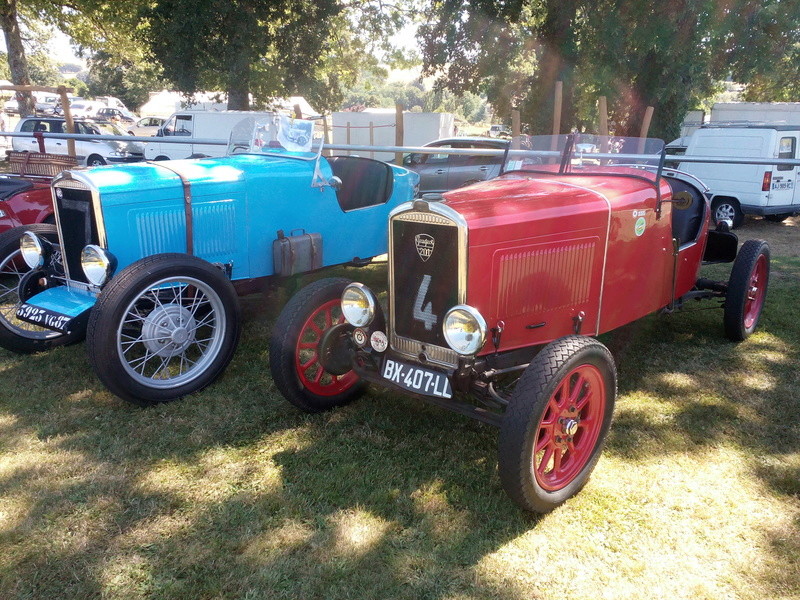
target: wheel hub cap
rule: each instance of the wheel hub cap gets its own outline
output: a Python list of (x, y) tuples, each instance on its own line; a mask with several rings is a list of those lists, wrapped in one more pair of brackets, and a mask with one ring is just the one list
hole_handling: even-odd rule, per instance
[(565, 434), (569, 436), (573, 436), (577, 433), (578, 427), (579, 422), (574, 419), (567, 419), (563, 425), (563, 430)]
[(178, 304), (168, 304), (157, 308), (146, 317), (142, 330), (143, 343), (149, 352), (158, 356), (166, 357), (181, 353), (194, 341), (194, 334), (196, 327), (196, 322), (189, 310)]

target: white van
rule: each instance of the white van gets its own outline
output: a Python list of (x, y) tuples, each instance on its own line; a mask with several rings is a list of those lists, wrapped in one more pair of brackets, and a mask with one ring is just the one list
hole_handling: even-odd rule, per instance
[[(144, 152), (146, 160), (165, 160), (211, 156), (216, 157), (225, 155), (231, 131), (239, 123), (252, 116), (259, 120), (272, 121), (276, 113), (268, 112), (234, 111), (182, 111), (173, 114), (167, 119), (156, 134), (156, 140), (145, 144)], [(184, 136), (189, 138), (215, 139), (226, 143), (222, 145), (186, 143), (188, 144), (162, 143), (157, 141), (157, 137), (171, 137), (173, 136)]]
[[(700, 178), (711, 190), (712, 215), (715, 221), (727, 219), (732, 221), (735, 228), (741, 225), (745, 214), (760, 215), (769, 220), (779, 222), (800, 211), (800, 189), (797, 182), (800, 177), (800, 167), (796, 166), (696, 163), (683, 163), (679, 168)], [(692, 134), (685, 152), (685, 156), (797, 159), (800, 142), (800, 125), (740, 125), (731, 126), (705, 126)]]

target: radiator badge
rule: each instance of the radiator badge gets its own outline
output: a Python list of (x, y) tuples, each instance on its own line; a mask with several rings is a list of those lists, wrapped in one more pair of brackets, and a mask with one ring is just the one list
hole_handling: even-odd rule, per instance
[(415, 244), (418, 253), (423, 262), (427, 261), (431, 256), (434, 249), (435, 241), (433, 237), (427, 234), (417, 234), (415, 237)]

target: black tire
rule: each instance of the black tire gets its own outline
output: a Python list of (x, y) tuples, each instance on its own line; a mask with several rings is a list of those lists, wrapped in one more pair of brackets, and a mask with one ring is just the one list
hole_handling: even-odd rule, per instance
[(107, 164), (107, 162), (102, 156), (95, 154), (91, 154), (87, 159), (87, 166), (102, 166)]
[(716, 198), (711, 202), (712, 219), (715, 225), (725, 219), (732, 221), (732, 228), (735, 229), (741, 226), (744, 220), (744, 214), (741, 209), (739, 202), (733, 198), (728, 198), (723, 197)]
[(769, 245), (764, 240), (749, 240), (744, 243), (736, 257), (729, 279), (724, 308), (724, 328), (726, 337), (733, 341), (743, 341), (752, 334), (758, 324), (765, 300), (769, 281), (770, 253)]
[(299, 409), (311, 413), (321, 412), (349, 403), (363, 392), (364, 384), (352, 370), (340, 375), (333, 375), (325, 370), (319, 361), (318, 349), (324, 332), (334, 325), (344, 322), (338, 303), (344, 289), (351, 281), (343, 278), (330, 278), (317, 281), (305, 287), (292, 297), (281, 312), (274, 326), (270, 342), (270, 367), (273, 380), (284, 397)]
[(46, 350), (50, 348), (80, 341), (84, 334), (83, 330), (67, 335), (18, 320), (15, 316), (20, 300), (18, 289), (20, 279), (30, 270), (20, 255), (19, 242), (25, 231), (30, 231), (46, 239), (57, 246), (58, 242), (57, 229), (55, 225), (47, 224), (32, 224), (9, 230), (0, 235), (0, 346), (17, 353), (32, 353)]
[(241, 309), (233, 285), (221, 270), (196, 257), (175, 253), (149, 256), (126, 267), (103, 289), (91, 314), (87, 329), (87, 348), (90, 363), (101, 382), (114, 394), (132, 403), (143, 406), (171, 401), (201, 390), (216, 380), (232, 359), (240, 334)]
[(772, 222), (779, 223), (784, 221), (792, 215), (792, 213), (780, 213), (782, 214), (764, 215), (765, 220)]
[[(612, 418), (616, 394), (616, 370), (612, 356), (605, 346), (595, 339), (579, 336), (570, 336), (553, 341), (540, 351), (526, 369), (517, 384), (503, 418), (499, 440), (499, 473), (504, 489), (515, 503), (525, 510), (541, 513), (549, 512), (580, 491), (586, 483), (599, 458)], [(564, 389), (571, 393), (564, 397)]]
[(154, 161), (166, 161), (171, 159), (167, 156), (162, 155), (155, 157)]

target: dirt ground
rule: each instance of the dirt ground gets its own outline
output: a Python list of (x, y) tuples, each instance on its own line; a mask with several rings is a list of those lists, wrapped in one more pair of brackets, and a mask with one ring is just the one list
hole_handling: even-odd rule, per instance
[(765, 239), (770, 245), (772, 256), (789, 257), (793, 258), (800, 257), (800, 216), (787, 218), (783, 223), (770, 222), (760, 217), (747, 217), (743, 225), (735, 231), (741, 241), (748, 239)]

